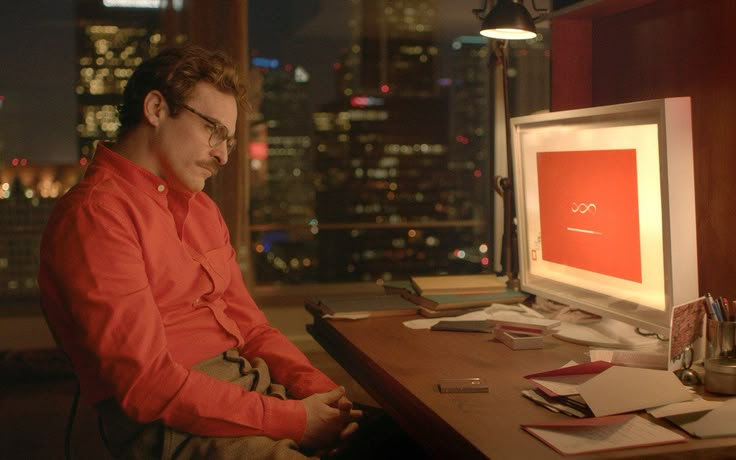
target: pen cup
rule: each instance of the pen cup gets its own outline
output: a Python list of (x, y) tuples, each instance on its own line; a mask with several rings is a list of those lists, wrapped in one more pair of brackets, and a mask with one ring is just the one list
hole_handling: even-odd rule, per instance
[(736, 359), (736, 321), (719, 321), (710, 319), (707, 321), (706, 334), (706, 358), (725, 358)]

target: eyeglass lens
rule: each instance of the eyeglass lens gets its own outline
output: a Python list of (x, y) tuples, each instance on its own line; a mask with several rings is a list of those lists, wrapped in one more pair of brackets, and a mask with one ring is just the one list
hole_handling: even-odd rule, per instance
[(201, 118), (208, 123), (211, 130), (211, 133), (209, 139), (209, 147), (215, 147), (224, 141), (229, 155), (232, 152), (236, 144), (236, 139), (234, 138), (228, 137), (228, 131), (226, 127), (220, 123), (213, 120), (194, 109), (186, 104), (181, 104), (185, 109)]
[(212, 124), (212, 132), (209, 141), (210, 147), (215, 147), (221, 143), (226, 141), (226, 146), (228, 153), (232, 152), (236, 144), (236, 140), (234, 138), (228, 137), (228, 133), (227, 129), (224, 125), (218, 124)]

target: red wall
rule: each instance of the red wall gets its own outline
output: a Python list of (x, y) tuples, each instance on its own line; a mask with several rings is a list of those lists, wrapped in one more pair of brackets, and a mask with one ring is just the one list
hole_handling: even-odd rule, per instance
[[(736, 136), (736, 39), (732, 23), (736, 15), (736, 0), (605, 0), (595, 6), (552, 20), (552, 110), (558, 110), (680, 96), (691, 96), (692, 108), (700, 291), (736, 298)], [(625, 11), (610, 11), (611, 6)]]

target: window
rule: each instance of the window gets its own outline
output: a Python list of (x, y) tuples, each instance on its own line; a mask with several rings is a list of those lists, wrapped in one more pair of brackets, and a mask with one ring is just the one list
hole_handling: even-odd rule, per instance
[(478, 2), (453, 0), (337, 1), (300, 2), (289, 7), (280, 2), (253, 1), (249, 2), (249, 37), (251, 68), (251, 122), (249, 171), (250, 209), (246, 246), (252, 263), (252, 278), (257, 285), (351, 282), (387, 282), (418, 274), (479, 272), (494, 269), (491, 220), (493, 164), (490, 157), (492, 132), (489, 107), (489, 42), (477, 34), (479, 21), (472, 13)]
[[(82, 0), (9, 2), (0, 18), (0, 40), (13, 45), (3, 48), (0, 81), (0, 224), (6, 237), (0, 241), (0, 296), (4, 299), (35, 299), (39, 236), (53, 203), (82, 173), (97, 140), (115, 139), (121, 92), (136, 65), (169, 43), (233, 44), (237, 19), (248, 7), (248, 52), (230, 52), (247, 63), (251, 112), (244, 126), (240, 165), (229, 165), (211, 191), (222, 208), (235, 210), (238, 231), (232, 232), (250, 288), (353, 282), (383, 283), (417, 274), (498, 271), (493, 243), (493, 122), (487, 101), (493, 100), (490, 43), (478, 35), (477, 0), (255, 0), (214, 4), (206, 0), (172, 0), (161, 2), (166, 8), (137, 8), (124, 1)], [(524, 114), (547, 107), (548, 55), (544, 41), (515, 45), (512, 54), (512, 114)], [(143, 0), (138, 7), (159, 3)], [(232, 193), (233, 182), (243, 194)]]

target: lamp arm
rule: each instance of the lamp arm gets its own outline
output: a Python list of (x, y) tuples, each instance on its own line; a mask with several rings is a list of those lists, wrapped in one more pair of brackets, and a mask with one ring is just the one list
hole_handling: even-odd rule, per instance
[[(549, 9), (545, 8), (538, 8), (536, 4), (536, 0), (531, 0), (532, 7), (536, 12), (547, 13), (549, 12)], [(535, 20), (538, 18), (534, 18)]]
[(519, 289), (518, 271), (517, 267), (518, 261), (518, 255), (515, 220), (516, 216), (513, 175), (513, 154), (511, 142), (510, 109), (508, 75), (508, 40), (496, 40), (496, 54), (500, 61), (502, 68), (502, 75), (504, 106), (504, 117), (506, 145), (507, 174), (505, 178), (497, 178), (497, 187), (501, 188), (504, 204), (504, 228), (503, 243), (505, 272), (508, 278), (508, 287), (515, 290)]
[[(488, 0), (482, 0), (481, 7), (472, 9), (472, 13), (479, 19), (482, 21), (485, 18), (488, 5)], [(533, 18), (535, 22), (545, 13), (549, 13), (549, 9), (545, 8), (539, 8), (536, 3), (536, 0), (531, 0), (532, 8), (535, 12), (543, 13), (543, 14)], [(523, 4), (523, 0), (511, 0), (516, 1)]]
[(474, 9), (472, 11), (478, 19), (483, 20), (485, 16), (485, 14), (488, 4), (488, 0), (482, 0), (482, 5), (480, 8)]

